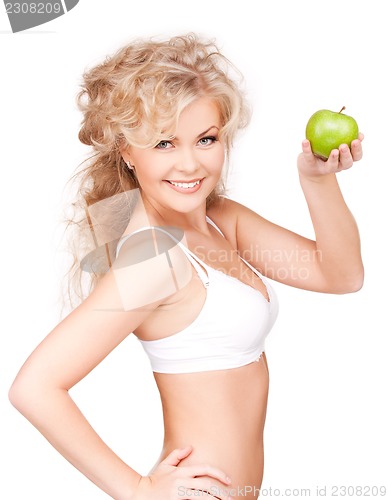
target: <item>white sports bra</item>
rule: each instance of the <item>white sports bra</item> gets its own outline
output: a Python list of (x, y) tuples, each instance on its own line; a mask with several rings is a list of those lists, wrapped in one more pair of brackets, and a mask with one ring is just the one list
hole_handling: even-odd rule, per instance
[[(193, 265), (207, 292), (206, 300), (200, 312), (191, 324), (179, 332), (157, 340), (139, 340), (149, 358), (153, 372), (172, 374), (198, 372), (236, 368), (258, 360), (264, 351), (265, 339), (272, 327), (278, 314), (278, 301), (275, 293), (268, 281), (252, 266), (245, 260), (240, 257), (265, 284), (270, 301), (268, 301), (261, 292), (233, 277), (213, 268), (201, 260), (183, 244), (170, 235), (179, 246)], [(121, 246), (131, 234), (126, 236), (120, 241), (116, 252), (117, 256)], [(206, 217), (207, 221), (212, 225), (224, 236), (221, 231), (210, 218)], [(160, 229), (166, 234), (170, 234), (161, 228), (152, 225), (152, 229)]]

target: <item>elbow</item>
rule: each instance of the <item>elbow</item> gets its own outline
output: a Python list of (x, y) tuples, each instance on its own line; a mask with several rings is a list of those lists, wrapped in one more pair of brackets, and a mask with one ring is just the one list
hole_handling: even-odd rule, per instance
[(362, 264), (361, 263), (361, 267), (358, 272), (353, 274), (352, 278), (349, 282), (348, 291), (345, 293), (351, 293), (358, 292), (363, 287), (364, 281), (364, 268)]
[(14, 381), (8, 391), (8, 398), (11, 404), (23, 415), (27, 418), (32, 413), (36, 411), (38, 404), (47, 394), (47, 387), (39, 383), (19, 374)]
[(349, 293), (353, 293), (359, 291), (363, 287), (364, 281), (364, 274), (362, 274), (358, 280), (359, 281), (354, 282), (353, 287), (354, 288), (350, 289)]
[(24, 409), (28, 400), (28, 396), (29, 392), (25, 385), (17, 379), (15, 379), (8, 391), (8, 398), (10, 402), (19, 412), (23, 413), (23, 407)]
[(345, 280), (341, 280), (333, 289), (332, 293), (339, 294), (345, 294), (358, 292), (363, 287), (364, 281), (364, 272), (363, 270), (356, 275), (354, 275), (349, 278)]
[(16, 409), (20, 411), (22, 400), (23, 402), (23, 397), (19, 390), (20, 389), (15, 386), (15, 383), (13, 383), (10, 388), (8, 392), (8, 398), (10, 402)]
[(341, 293), (344, 294), (354, 293), (360, 291), (363, 285), (363, 282), (359, 281), (361, 282), (355, 282), (346, 287)]
[(68, 392), (67, 390), (56, 384), (51, 381), (44, 380), (41, 376), (28, 370), (26, 371), (21, 370), (16, 377), (8, 391), (8, 398), (11, 404), (21, 413), (27, 418), (33, 415), (38, 415), (43, 406), (60, 392)]

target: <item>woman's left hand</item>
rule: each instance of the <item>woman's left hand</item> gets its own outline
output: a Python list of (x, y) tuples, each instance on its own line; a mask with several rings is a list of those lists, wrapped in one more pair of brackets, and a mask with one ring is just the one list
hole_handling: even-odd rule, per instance
[(299, 174), (304, 177), (317, 179), (319, 177), (351, 168), (354, 162), (360, 160), (362, 157), (362, 141), (364, 138), (363, 134), (359, 133), (358, 139), (352, 141), (350, 149), (346, 144), (340, 145), (339, 149), (333, 149), (330, 154), (329, 158), (325, 161), (314, 155), (311, 149), (310, 143), (307, 139), (302, 142), (302, 153), (298, 156), (297, 167), (298, 165)]

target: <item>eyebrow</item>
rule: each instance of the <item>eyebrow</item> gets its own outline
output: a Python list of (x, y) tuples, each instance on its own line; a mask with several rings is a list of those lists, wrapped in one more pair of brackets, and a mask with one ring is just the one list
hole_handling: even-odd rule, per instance
[(206, 130), (198, 135), (197, 138), (198, 139), (207, 133), (213, 128), (216, 128), (218, 130), (220, 129), (216, 126), (214, 125), (210, 127)]
[[(206, 134), (212, 129), (215, 128), (219, 131), (219, 127), (212, 125), (206, 130), (198, 135), (196, 139), (198, 139), (205, 135)], [(171, 136), (170, 139), (171, 141), (171, 139), (176, 140), (180, 140), (175, 136)]]

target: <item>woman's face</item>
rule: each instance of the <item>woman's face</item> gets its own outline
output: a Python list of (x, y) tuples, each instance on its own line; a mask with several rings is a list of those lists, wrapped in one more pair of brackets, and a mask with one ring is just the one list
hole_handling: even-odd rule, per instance
[(185, 108), (180, 115), (175, 138), (163, 140), (155, 147), (144, 149), (131, 146), (123, 154), (124, 160), (129, 161), (134, 167), (137, 178), (143, 194), (156, 210), (162, 211), (164, 209), (186, 213), (190, 212), (206, 203), (206, 199), (218, 182), (221, 174), (225, 156), (224, 146), (219, 139), (219, 131), (221, 127), (220, 115), (216, 104), (208, 98), (200, 98)]

